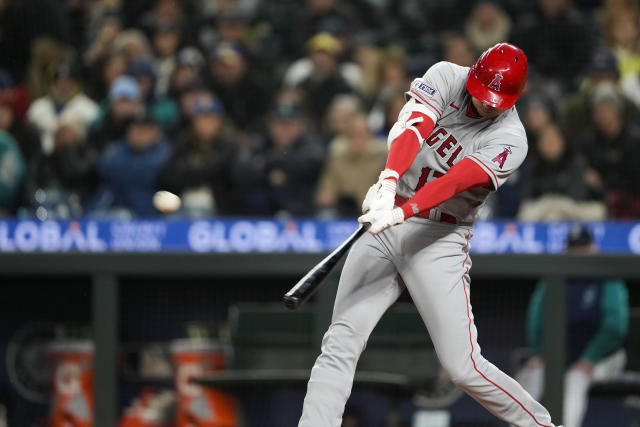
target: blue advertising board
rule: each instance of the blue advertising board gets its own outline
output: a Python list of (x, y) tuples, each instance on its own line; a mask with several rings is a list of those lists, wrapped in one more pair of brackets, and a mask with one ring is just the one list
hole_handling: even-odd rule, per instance
[[(257, 253), (292, 252), (313, 253), (330, 251), (337, 246), (358, 227), (355, 220), (336, 220), (328, 221), (297, 219), (293, 220), (241, 219), (181, 220), (150, 220), (108, 221), (83, 219), (66, 221), (8, 220), (0, 221), (0, 252), (142, 252)], [(479, 221), (473, 227), (472, 251), (476, 253), (556, 253), (563, 252), (570, 223), (520, 223), (508, 221)], [(600, 222), (588, 224), (602, 252), (640, 254), (640, 222)]]

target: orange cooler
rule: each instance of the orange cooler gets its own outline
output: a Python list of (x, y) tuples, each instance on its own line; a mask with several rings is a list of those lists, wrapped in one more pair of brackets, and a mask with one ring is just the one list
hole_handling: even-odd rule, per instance
[(70, 340), (66, 341), (55, 341), (47, 347), (47, 356), (53, 363), (52, 398), (52, 403), (50, 423), (51, 427), (91, 427), (93, 423), (94, 406), (93, 389), (93, 361), (94, 347), (92, 342), (88, 340)]
[(235, 400), (230, 396), (212, 388), (200, 386), (191, 380), (195, 377), (210, 374), (224, 369), (226, 364), (226, 355), (222, 346), (215, 341), (204, 339), (186, 339), (173, 341), (170, 347), (175, 375), (175, 385), (178, 399), (177, 422), (176, 427), (237, 427)]

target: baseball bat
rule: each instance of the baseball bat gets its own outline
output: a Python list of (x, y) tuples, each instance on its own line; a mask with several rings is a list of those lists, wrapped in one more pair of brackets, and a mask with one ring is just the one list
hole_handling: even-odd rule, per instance
[(356, 240), (362, 236), (367, 231), (371, 224), (369, 223), (362, 223), (356, 231), (337, 248), (315, 266), (304, 276), (283, 296), (282, 301), (289, 309), (295, 310), (312, 296), (317, 290), (322, 282), (349, 250)]

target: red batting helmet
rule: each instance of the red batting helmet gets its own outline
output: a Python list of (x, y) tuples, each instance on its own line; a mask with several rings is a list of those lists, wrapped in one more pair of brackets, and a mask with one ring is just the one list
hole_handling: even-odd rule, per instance
[(472, 96), (493, 107), (504, 110), (511, 108), (522, 92), (525, 86), (528, 69), (527, 57), (520, 48), (508, 43), (499, 43), (488, 49), (480, 56), (470, 69), (466, 85), (467, 90)]

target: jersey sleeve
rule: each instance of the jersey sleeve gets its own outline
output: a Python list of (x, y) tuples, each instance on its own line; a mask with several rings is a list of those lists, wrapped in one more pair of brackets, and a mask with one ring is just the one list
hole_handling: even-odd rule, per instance
[(507, 179), (523, 162), (527, 154), (528, 148), (526, 137), (523, 129), (521, 133), (516, 131), (505, 133), (503, 136), (491, 138), (487, 143), (483, 144), (474, 152), (467, 157), (478, 164), (489, 176), (492, 182), (494, 189), (497, 190)]
[(445, 108), (449, 103), (452, 96), (453, 89), (453, 85), (455, 78), (455, 72), (453, 68), (453, 64), (443, 61), (435, 64), (429, 68), (423, 77), (414, 79), (406, 93), (407, 96), (415, 100), (418, 105), (425, 107), (423, 111), (433, 119), (435, 124), (441, 116)]

